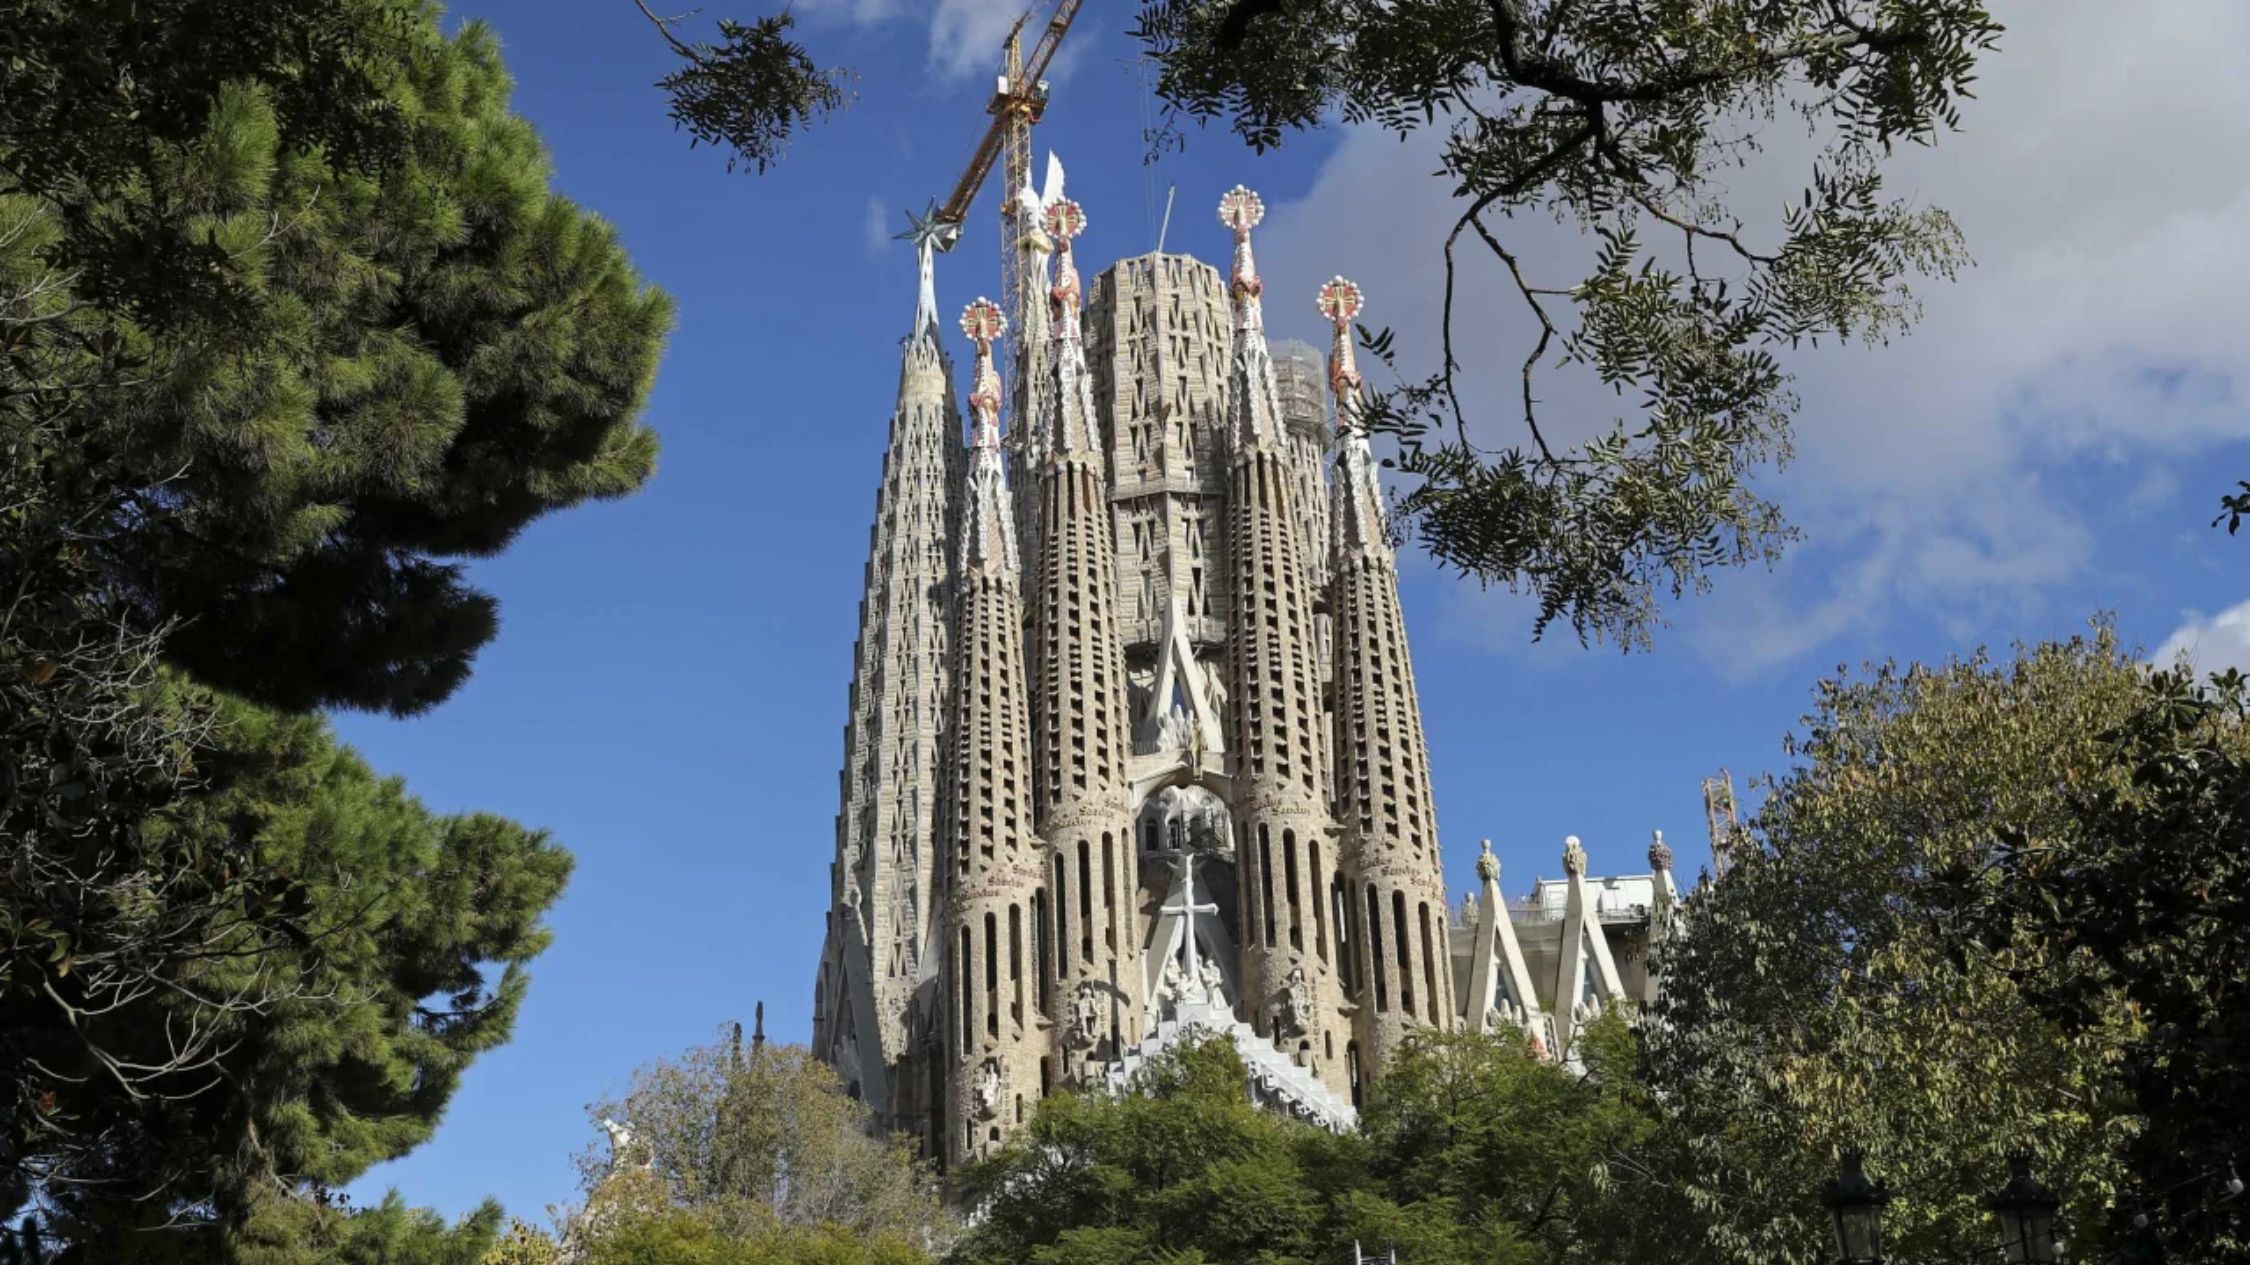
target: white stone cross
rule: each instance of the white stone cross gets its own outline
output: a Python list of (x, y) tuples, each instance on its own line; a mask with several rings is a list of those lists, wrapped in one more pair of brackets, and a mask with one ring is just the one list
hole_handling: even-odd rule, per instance
[(1180, 918), (1183, 930), (1185, 958), (1183, 980), (1185, 987), (1201, 987), (1195, 928), (1196, 914), (1218, 914), (1218, 906), (1214, 903), (1197, 904), (1194, 900), (1194, 871), (1197, 855), (1192, 849), (1182, 849), (1179, 855), (1180, 881), (1174, 890), (1179, 903), (1167, 905), (1166, 910)]

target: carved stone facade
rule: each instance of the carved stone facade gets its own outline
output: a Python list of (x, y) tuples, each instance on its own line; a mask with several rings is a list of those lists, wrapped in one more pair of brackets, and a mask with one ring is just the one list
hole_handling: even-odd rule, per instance
[[(1318, 301), (1340, 332), (1328, 366), (1305, 344), (1268, 345), (1251, 235), (1263, 207), (1239, 188), (1220, 207), (1235, 246), (1228, 275), (1184, 255), (1149, 255), (1118, 262), (1081, 289), (1074, 248), (1088, 217), (1060, 194), (1059, 171), (1023, 205), (1041, 218), (1028, 273), (1048, 300), (1005, 388), (992, 369), (998, 309), (974, 304), (962, 324), (979, 351), (964, 449), (932, 315), (918, 309), (881, 489), (852, 695), (833, 908), (816, 991), (815, 1046), (892, 1129), (913, 1133), (947, 1163), (988, 1155), (1042, 1095), (1064, 1086), (1122, 1087), (1147, 1059), (1201, 1031), (1234, 1037), (1259, 1101), (1331, 1128), (1351, 1128), (1366, 1087), (1412, 1030), (1516, 1022), (1558, 1056), (1591, 1008), (1653, 995), (1643, 962), (1673, 900), (1667, 866), (1650, 879), (1591, 880), (1577, 866), (1556, 890), (1513, 908), (1498, 900), (1496, 863), (1480, 897), (1448, 909), (1418, 703), (1374, 461), (1355, 424), (1360, 396), (1347, 337), (1357, 288), (1289, 281), (1290, 302)], [(1601, 896), (1621, 881), (1646, 896), (1634, 922)], [(996, 419), (1001, 399), (1016, 407), (1004, 440)]]

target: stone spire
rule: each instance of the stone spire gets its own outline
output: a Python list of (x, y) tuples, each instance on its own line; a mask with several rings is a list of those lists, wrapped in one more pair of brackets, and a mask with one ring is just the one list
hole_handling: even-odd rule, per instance
[(1331, 552), (1338, 548), (1389, 552), (1386, 522), (1376, 465), (1364, 420), (1365, 402), (1361, 392), (1362, 379), (1356, 367), (1351, 323), (1363, 306), (1363, 296), (1356, 284), (1338, 276), (1321, 287), (1317, 306), (1333, 327), (1333, 343), (1328, 365), (1329, 384), (1336, 401), (1337, 444), (1331, 520), (1337, 537)]
[(1002, 564), (1013, 575), (1020, 567), (1012, 514), (1008, 502), (1008, 479), (1003, 461), (999, 417), (1001, 389), (990, 346), (1005, 333), (1006, 319), (994, 302), (981, 297), (962, 314), (962, 329), (978, 348), (970, 395), (972, 419), (968, 478), (964, 494), (963, 572)]
[(813, 1048), (888, 1122), (913, 1110), (892, 1094), (887, 1075), (910, 1043), (904, 1015), (919, 980), (936, 965), (921, 960), (935, 921), (938, 737), (946, 689), (950, 620), (947, 608), (961, 467), (960, 418), (935, 316), (930, 239), (917, 236), (919, 275), (917, 309), (904, 345), (895, 408), (891, 418), (859, 611), (837, 819), (831, 914), (815, 987)]
[(991, 348), (1006, 320), (990, 300), (978, 299), (962, 316), (962, 328), (978, 349), (971, 399), (974, 422), (957, 577), (954, 688), (947, 723), (950, 889), (946, 906), (947, 1047), (953, 1056), (944, 1150), (954, 1161), (984, 1157), (1020, 1120), (1037, 1094), (1042, 1024), (1036, 1008), (1037, 972), (1029, 951), (1039, 912), (1041, 872), (1028, 783), (1033, 764), (1023, 649), (1023, 613), (1008, 483), (1000, 452), (1000, 387)]
[[(1258, 195), (1238, 186), (1222, 198), (1219, 216), (1235, 237), (1232, 297), (1235, 335), (1229, 388), (1233, 445), (1227, 510), (1230, 582), (1229, 716), (1244, 991), (1259, 1030), (1339, 1092), (1351, 1092), (1352, 1054), (1334, 933), (1328, 924), (1340, 892), (1321, 743), (1322, 716), (1312, 587), (1307, 577), (1293, 475), (1281, 430), (1276, 383), (1263, 331), (1259, 282), (1248, 236), (1263, 214)], [(1362, 1051), (1356, 1066), (1371, 1067)]]
[(1061, 1034), (1065, 1076), (1077, 1078), (1090, 1059), (1110, 1061), (1139, 1037), (1141, 1006), (1137, 855), (1128, 767), (1131, 715), (1118, 612), (1116, 532), (1083, 342), (1080, 278), (1071, 244), (1087, 226), (1080, 206), (1064, 198), (1046, 208), (1045, 236), (1053, 245), (1057, 273), (1049, 297), (1053, 394), (1042, 465), (1035, 471), (1039, 500), (1033, 598), (1038, 818), (1046, 853), (1053, 951), (1047, 989), (1053, 1014), (1101, 1016), (1100, 1024), (1067, 1023)]
[(1018, 371), (1012, 383), (1010, 416), (1019, 421), (1009, 429), (1005, 444), (1012, 468), (1018, 537), (1027, 561), (1039, 557), (1038, 485), (1032, 474), (1044, 466), (1051, 428), (1043, 424), (1053, 405), (1055, 386), (1050, 350), (1049, 315), (1050, 276), (1055, 243), (1046, 230), (1049, 209), (1064, 198), (1065, 173), (1059, 159), (1050, 151), (1041, 186), (1034, 188), (1027, 171), (1025, 185), (1012, 193), (1017, 218), (1024, 228), (1018, 238), (1023, 254), (1019, 274), (1024, 290), (1019, 307), (1023, 328), (1014, 332), (1018, 342), (1014, 361)]
[(1565, 872), (1566, 892), (1562, 934), (1557, 957), (1552, 1013), (1557, 1036), (1557, 1056), (1569, 1061), (1577, 1059), (1574, 1043), (1577, 1032), (1610, 1005), (1625, 1000), (1625, 993), (1608, 940), (1601, 926), (1598, 900), (1590, 889), (1587, 876), (1587, 854), (1577, 836), (1566, 837), (1562, 859)]
[(1238, 446), (1279, 445), (1283, 440), (1277, 389), (1263, 322), (1262, 281), (1257, 272), (1249, 233), (1263, 219), (1263, 203), (1256, 193), (1238, 185), (1222, 198), (1219, 214), (1222, 223), (1232, 231), (1234, 242), (1230, 290), (1235, 331), (1234, 361), (1237, 380), (1249, 380), (1258, 389), (1233, 391), (1230, 400), (1232, 441)]
[(1321, 287), (1317, 305), (1334, 330), (1330, 375), (1340, 433), (1334, 489), (1331, 601), (1337, 694), (1335, 751), (1337, 806), (1345, 838), (1345, 863), (1360, 885), (1369, 926), (1362, 948), (1367, 981), (1356, 1023), (1365, 1056), (1385, 1066), (1408, 1031), (1417, 1026), (1448, 1028), (1455, 1024), (1443, 886), (1425, 744), (1399, 600), (1395, 562), (1383, 526), (1380, 494), (1361, 418), (1360, 379), (1352, 360), (1351, 323), (1364, 302), (1357, 286), (1339, 276)]

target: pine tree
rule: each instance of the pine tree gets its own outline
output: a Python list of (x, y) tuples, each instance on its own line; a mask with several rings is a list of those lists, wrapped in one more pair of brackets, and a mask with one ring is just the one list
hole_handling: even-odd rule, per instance
[(553, 509), (633, 491), (652, 473), (657, 441), (637, 420), (671, 314), (668, 301), (638, 280), (610, 227), (548, 190), (549, 163), (528, 123), (508, 112), (508, 82), (491, 32), (474, 22), (446, 40), (432, 5), (405, 0), (176, 0), (142, 4), (36, 0), (12, 9), (0, 42), (0, 456), (25, 494), (1, 503), (11, 543), (29, 558), (66, 557), (97, 618), (168, 634), (163, 653), (198, 679), (286, 709), (340, 706), (415, 712), (447, 697), (497, 627), (493, 600), (464, 584), (461, 560), (497, 552), (528, 522)]
[[(119, 1260), (145, 1227), (170, 1220), (229, 1232), (253, 1221), (266, 1199), (331, 1190), (428, 1139), (469, 1062), (507, 1038), (528, 981), (523, 967), (549, 940), (539, 920), (561, 893), (571, 861), (541, 833), (489, 815), (438, 816), (332, 739), (322, 719), (285, 716), (182, 686), (214, 719), (209, 741), (196, 753), (200, 786), (144, 823), (144, 833), (166, 858), (212, 858), (211, 866), (167, 865), (164, 881), (83, 888), (41, 884), (31, 918), (61, 931), (67, 952), (54, 962), (11, 958), (0, 994), (0, 1082), (15, 1091), (0, 1114), (0, 1174), (37, 1181), (54, 1235)], [(142, 931), (190, 902), (207, 913), (192, 922), (197, 936), (156, 955)], [(112, 898), (123, 891), (137, 902), (121, 917)]]

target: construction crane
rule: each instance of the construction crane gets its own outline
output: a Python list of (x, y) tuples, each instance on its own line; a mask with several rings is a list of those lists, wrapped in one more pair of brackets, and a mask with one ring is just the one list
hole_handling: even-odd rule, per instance
[(1021, 43), (1023, 29), (1032, 14), (1029, 8), (1018, 18), (1005, 40), (1003, 65), (987, 111), (992, 118), (969, 163), (948, 199), (916, 222), (914, 233), (926, 235), (937, 250), (949, 250), (957, 243), (970, 208), (996, 162), (1004, 160), (1001, 212), (1002, 293), (1011, 329), (1023, 329), (1021, 241), (1024, 229), (1016, 210), (1015, 195), (1029, 177), (1032, 126), (1041, 119), (1047, 99), (1046, 73), (1083, 0), (1056, 0), (1046, 26), (1027, 57)]

